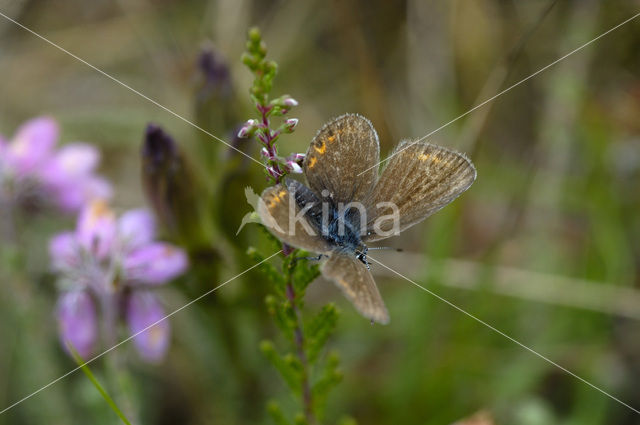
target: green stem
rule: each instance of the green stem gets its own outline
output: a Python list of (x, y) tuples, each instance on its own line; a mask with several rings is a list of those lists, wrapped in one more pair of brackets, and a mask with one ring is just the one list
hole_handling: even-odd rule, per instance
[[(131, 400), (131, 392), (132, 383), (122, 357), (122, 353), (117, 349), (110, 353), (106, 360), (106, 366), (108, 370), (109, 382), (110, 386), (114, 392), (118, 405), (120, 405), (128, 417), (135, 423), (139, 423), (137, 413)], [(102, 310), (103, 316), (103, 337), (107, 348), (114, 347), (117, 343), (117, 324), (119, 312), (118, 299), (116, 294), (106, 294), (103, 298)]]
[(121, 410), (119, 409), (117, 405), (104, 388), (103, 388), (95, 377), (86, 363), (80, 356), (75, 349), (70, 343), (69, 346), (69, 350), (77, 363), (88, 378), (96, 388), (107, 403), (110, 407), (118, 416), (124, 424), (128, 425), (132, 425)]

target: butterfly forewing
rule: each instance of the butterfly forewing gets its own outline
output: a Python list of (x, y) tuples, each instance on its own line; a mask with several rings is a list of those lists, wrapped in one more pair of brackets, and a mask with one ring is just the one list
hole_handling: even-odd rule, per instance
[(367, 318), (382, 324), (387, 324), (389, 321), (389, 315), (371, 274), (365, 265), (352, 256), (338, 253), (334, 253), (325, 263), (322, 268), (322, 274), (327, 277), (333, 280), (342, 291), (347, 298), (363, 316)]
[(379, 230), (374, 232), (374, 225), (378, 217), (391, 214), (393, 210), (389, 207), (379, 208), (375, 207), (382, 202), (389, 202), (395, 205), (399, 214), (399, 228), (400, 232), (424, 219), (445, 206), (470, 187), (476, 177), (476, 170), (471, 161), (464, 155), (443, 147), (424, 142), (403, 141), (399, 144), (384, 170), (367, 203), (370, 207), (367, 219), (370, 234), (364, 238), (366, 242), (378, 240), (388, 237), (394, 223), (393, 219), (379, 221)]
[(322, 191), (326, 189), (335, 204), (341, 202), (345, 204), (356, 201), (361, 201), (369, 194), (377, 179), (379, 156), (379, 143), (377, 134), (371, 123), (365, 118), (356, 114), (345, 114), (327, 123), (318, 133), (312, 141), (307, 153), (303, 166), (304, 172), (310, 187), (318, 196), (322, 196)]
[(305, 215), (301, 215), (301, 208), (295, 201), (296, 186), (302, 184), (290, 180), (287, 185), (279, 184), (265, 189), (258, 204), (258, 213), (263, 224), (276, 236), (285, 243), (295, 247), (318, 253), (327, 253), (331, 251), (331, 246), (323, 239), (321, 234)]

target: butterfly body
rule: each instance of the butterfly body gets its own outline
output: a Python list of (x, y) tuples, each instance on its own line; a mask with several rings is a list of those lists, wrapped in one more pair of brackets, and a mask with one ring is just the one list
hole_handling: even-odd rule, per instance
[(361, 233), (361, 217), (354, 208), (341, 208), (333, 202), (331, 198), (327, 196), (321, 199), (314, 194), (309, 188), (294, 180), (287, 180), (287, 189), (293, 193), (297, 206), (302, 210), (308, 208), (304, 216), (320, 236), (337, 252), (353, 256), (366, 264), (365, 258), (362, 254), (366, 256), (367, 246), (362, 242)]
[(360, 115), (346, 114), (331, 121), (320, 130), (311, 143), (303, 164), (303, 170), (309, 186), (292, 179), (267, 189), (262, 193), (258, 211), (263, 223), (282, 241), (292, 246), (321, 254), (328, 257), (321, 270), (324, 276), (334, 281), (362, 315), (378, 323), (388, 323), (389, 315), (369, 270), (367, 258), (368, 243), (396, 235), (447, 205), (468, 188), (475, 181), (476, 171), (470, 160), (463, 155), (445, 148), (425, 142), (402, 141), (391, 156), (382, 174), (378, 176), (379, 146), (377, 134), (369, 121)]

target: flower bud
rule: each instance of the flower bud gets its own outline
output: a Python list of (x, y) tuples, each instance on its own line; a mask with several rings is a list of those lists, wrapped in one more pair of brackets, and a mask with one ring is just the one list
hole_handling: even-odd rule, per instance
[(291, 160), (286, 162), (287, 166), (290, 172), (295, 173), (301, 174), (303, 171), (301, 167), (297, 162)]
[(283, 98), (282, 104), (285, 106), (291, 107), (299, 105), (298, 104), (298, 102), (293, 98), (287, 95), (286, 94)]
[(240, 138), (246, 138), (251, 137), (257, 128), (258, 124), (258, 120), (250, 119), (242, 126), (237, 135)]
[(202, 78), (202, 85), (198, 93), (198, 100), (204, 101), (210, 98), (214, 98), (218, 101), (225, 101), (231, 97), (232, 93), (232, 83), (229, 69), (226, 62), (221, 55), (212, 49), (209, 48), (202, 51), (199, 56), (197, 65)]
[(290, 108), (298, 105), (298, 102), (293, 98), (288, 95), (284, 95), (280, 97), (275, 99), (270, 102), (270, 105), (279, 109), (280, 114), (287, 113)]
[(289, 156), (289, 160), (290, 159), (297, 162), (297, 163), (302, 164), (306, 156), (305, 154), (301, 153), (294, 153)]
[(297, 125), (298, 123), (298, 119), (296, 118), (292, 118), (285, 120), (285, 121), (282, 126), (282, 131), (286, 133), (292, 133)]
[(272, 178), (277, 179), (279, 178), (281, 174), (276, 171), (274, 167), (270, 166), (267, 166), (266, 168), (267, 172)]
[(143, 188), (148, 199), (161, 223), (165, 225), (172, 235), (188, 245), (198, 245), (203, 236), (200, 224), (202, 214), (200, 201), (201, 197), (200, 183), (192, 173), (187, 161), (183, 156), (175, 140), (158, 126), (149, 123), (144, 137), (142, 149), (142, 174)]

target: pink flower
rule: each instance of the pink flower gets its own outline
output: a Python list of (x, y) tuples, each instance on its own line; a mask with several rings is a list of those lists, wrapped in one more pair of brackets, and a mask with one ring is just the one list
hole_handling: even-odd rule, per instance
[[(65, 212), (76, 212), (88, 201), (95, 198), (107, 198), (111, 196), (111, 187), (106, 180), (93, 174), (99, 162), (100, 155), (96, 148), (84, 143), (71, 143), (55, 151), (55, 147), (59, 134), (58, 124), (50, 117), (40, 117), (28, 121), (19, 128), (11, 141), (0, 140), (0, 188), (3, 181), (10, 181), (15, 189), (11, 196), (14, 200), (31, 199), (35, 193), (38, 199), (50, 202)], [(8, 194), (0, 193), (0, 197), (9, 198)]]
[[(149, 361), (159, 361), (167, 351), (169, 338), (169, 324), (165, 319), (147, 330), (144, 330), (165, 316), (163, 307), (150, 288), (161, 285), (184, 273), (188, 266), (188, 260), (184, 251), (168, 243), (154, 241), (155, 225), (152, 215), (144, 209), (127, 211), (118, 219), (103, 200), (95, 200), (85, 207), (80, 214), (75, 232), (58, 233), (50, 242), (49, 248), (53, 269), (58, 272), (63, 290), (59, 303), (58, 318), (62, 343), (70, 342), (83, 357), (91, 354), (99, 335), (96, 325), (95, 302), (99, 302), (104, 314), (104, 308), (112, 309), (107, 317), (114, 317), (126, 320), (134, 337), (135, 345), (142, 358)], [(115, 329), (115, 323), (107, 324)]]

